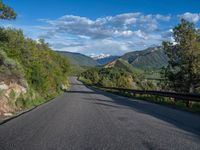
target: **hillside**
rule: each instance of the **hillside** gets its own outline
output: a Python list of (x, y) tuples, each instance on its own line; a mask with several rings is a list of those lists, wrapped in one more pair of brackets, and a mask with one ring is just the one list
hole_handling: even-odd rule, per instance
[(50, 49), (46, 43), (42, 40), (38, 42), (27, 38), (24, 36), (21, 30), (9, 29), (1, 29), (0, 32), (2, 40), (0, 42), (0, 116), (6, 113), (11, 113), (17, 110), (27, 107), (31, 107), (40, 104), (49, 100), (53, 98), (62, 92), (62, 89), (67, 87), (68, 83), (67, 78), (70, 68), (69, 63), (66, 58), (56, 53)]
[(118, 58), (120, 57), (118, 56), (110, 56), (108, 57), (107, 57), (95, 60), (99, 63), (99, 64), (104, 65), (113, 61), (117, 59)]
[(158, 69), (162, 68), (162, 67), (167, 65), (168, 61), (168, 59), (166, 55), (161, 47), (152, 47), (154, 48), (149, 48), (145, 50), (141, 51), (137, 51), (131, 52), (124, 54), (121, 58), (127, 61), (132, 65), (137, 68), (141, 69), (150, 70), (154, 69)]
[(93, 67), (99, 65), (99, 63), (90, 57), (87, 56), (79, 53), (66, 52), (62, 51), (58, 51), (56, 52), (68, 58), (71, 63), (71, 64), (83, 66)]
[(142, 72), (142, 71), (136, 68), (135, 68), (130, 64), (126, 61), (120, 58), (118, 59), (117, 59), (105, 65), (104, 68), (115, 68), (123, 70), (130, 73), (134, 73), (137, 74)]
[(102, 67), (97, 68), (92, 68), (85, 71), (80, 74), (79, 79), (83, 81), (84, 83), (89, 84), (100, 86), (111, 87), (115, 87), (139, 89), (147, 90), (148, 89), (155, 89), (155, 85), (153, 82), (146, 80), (145, 79), (143, 75), (143, 71), (140, 70), (135, 68), (130, 64), (124, 60), (120, 59), (118, 59), (116, 60), (111, 62)]

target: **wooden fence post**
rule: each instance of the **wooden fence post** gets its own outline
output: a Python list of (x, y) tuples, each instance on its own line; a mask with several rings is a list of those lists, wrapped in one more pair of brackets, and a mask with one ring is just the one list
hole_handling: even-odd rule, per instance
[(187, 102), (186, 100), (186, 106), (187, 108), (191, 108), (192, 107), (192, 103), (189, 99)]

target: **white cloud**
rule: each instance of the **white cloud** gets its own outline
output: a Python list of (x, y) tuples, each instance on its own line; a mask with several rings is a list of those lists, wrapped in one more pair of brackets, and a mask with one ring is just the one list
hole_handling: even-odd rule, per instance
[[(130, 47), (133, 46), (129, 43), (124, 41), (117, 41), (110, 39), (97, 39), (95, 40), (91, 40), (85, 41), (82, 43), (75, 43), (78, 45), (72, 45), (60, 42), (61, 43), (52, 44), (52, 47), (57, 50), (64, 51), (78, 52), (81, 53), (88, 55), (95, 54), (100, 54), (104, 53), (105, 54), (120, 55), (131, 50), (134, 47)], [(68, 43), (74, 43), (76, 42), (72, 41)]]
[(171, 15), (151, 14), (145, 14), (138, 12), (134, 13), (129, 13), (121, 14), (113, 16), (108, 16), (95, 19), (92, 19), (85, 17), (69, 15), (66, 15), (54, 20), (42, 19), (38, 21), (42, 22), (40, 26), (38, 25), (33, 27), (27, 28), (22, 28), (26, 30), (25, 33), (34, 39), (43, 38), (50, 44), (53, 49), (57, 50), (66, 51), (77, 52), (89, 55), (94, 54), (94, 55), (103, 54), (120, 55), (130, 51), (139, 50), (146, 48), (152, 45), (159, 45), (163, 39), (170, 39), (169, 27), (163, 29), (163, 24), (169, 23), (171, 20)]
[(161, 33), (162, 39), (160, 40), (169, 40), (170, 41), (172, 39), (173, 29), (170, 29)]
[(89, 56), (96, 60), (109, 57), (110, 56), (112, 55), (108, 54), (105, 54), (101, 53), (101, 54), (96, 55), (98, 54), (92, 54)]
[(179, 17), (191, 22), (196, 23), (199, 21), (200, 21), (200, 14), (198, 13), (193, 13), (187, 12), (181, 15), (179, 15)]
[(172, 18), (171, 17), (170, 15), (166, 16), (165, 16), (158, 14), (156, 15), (156, 19), (164, 21), (168, 21)]
[[(55, 20), (43, 20), (41, 21), (45, 21), (48, 25), (47, 29), (50, 28), (51, 32), (58, 33), (66, 33), (74, 35), (81, 36), (89, 37), (93, 39), (103, 39), (113, 37), (121, 37), (126, 36), (124, 37), (136, 36), (141, 37), (141, 34), (137, 34), (137, 32), (143, 30), (143, 32), (152, 32), (158, 29), (158, 25), (160, 21), (168, 21), (170, 20), (170, 16), (164, 16), (159, 14), (155, 15), (145, 15), (141, 13), (125, 13), (127, 14), (122, 14), (114, 16), (109, 16), (101, 18), (97, 18), (96, 20), (92, 20), (88, 18), (84, 17), (70, 15), (66, 15)], [(48, 31), (47, 34), (48, 36)]]
[(146, 40), (148, 39), (148, 35), (140, 30), (136, 30), (138, 31), (134, 31), (134, 34), (143, 39)]
[(40, 21), (47, 23), (45, 26), (37, 27), (43, 30), (41, 37), (44, 37), (51, 44), (52, 48), (58, 50), (76, 52), (83, 53), (88, 55), (95, 54), (105, 54), (120, 55), (126, 52), (136, 50), (143, 49), (153, 44), (159, 44), (158, 41), (161, 42), (157, 39), (161, 38), (161, 32), (158, 32), (160, 28), (160, 23), (170, 21), (171, 17), (170, 15), (166, 15), (154, 14), (156, 15), (148, 14), (146, 15), (137, 11), (136, 13), (129, 13), (121, 14), (114, 16), (109, 16), (98, 18), (94, 20), (84, 17), (70, 15), (66, 15), (54, 20), (41, 19)]

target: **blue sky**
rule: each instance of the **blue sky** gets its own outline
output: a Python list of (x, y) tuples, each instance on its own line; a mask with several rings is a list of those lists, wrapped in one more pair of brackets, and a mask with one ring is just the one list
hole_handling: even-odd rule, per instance
[(163, 40), (173, 40), (171, 36), (171, 29), (179, 22), (180, 18), (184, 18), (195, 23), (196, 27), (199, 27), (200, 17), (200, 0), (164, 0), (160, 1), (156, 0), (141, 0), (137, 1), (131, 0), (47, 0), (4, 0), (5, 3), (14, 8), (18, 15), (17, 21), (0, 21), (6, 27), (11, 27), (23, 29), (25, 35), (34, 39), (44, 38), (51, 46), (55, 50), (78, 52), (88, 55), (96, 55), (103, 54), (120, 55), (127, 52), (137, 50), (141, 50), (150, 46), (156, 45), (160, 45)]

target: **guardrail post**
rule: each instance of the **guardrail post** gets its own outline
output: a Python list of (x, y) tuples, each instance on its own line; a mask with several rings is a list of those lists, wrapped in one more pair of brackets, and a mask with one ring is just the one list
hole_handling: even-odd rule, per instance
[(192, 107), (192, 103), (189, 99), (187, 102), (186, 100), (186, 106), (187, 108), (191, 108)]

